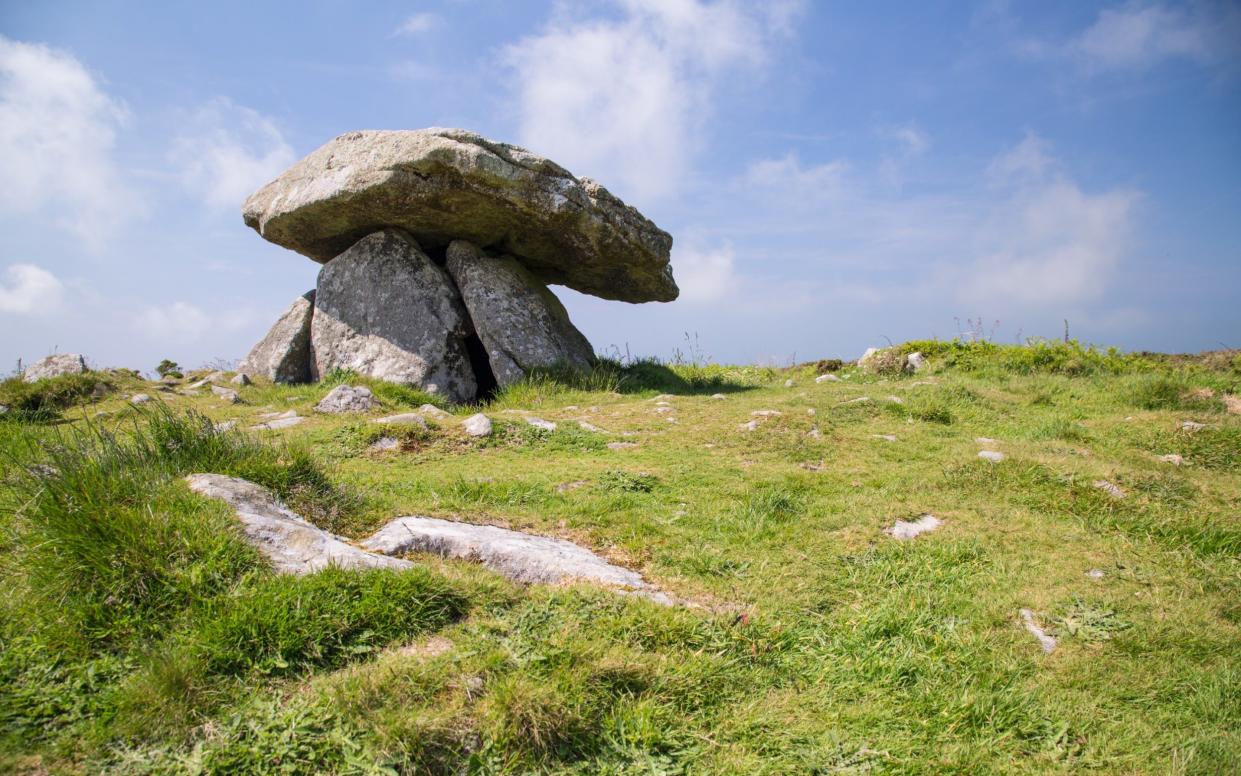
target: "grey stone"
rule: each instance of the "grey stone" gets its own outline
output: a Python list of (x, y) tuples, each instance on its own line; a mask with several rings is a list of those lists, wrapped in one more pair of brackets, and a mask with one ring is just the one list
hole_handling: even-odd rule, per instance
[(450, 244), (447, 253), (447, 269), (454, 280), (477, 333), (486, 351), (491, 369), (500, 387), (519, 381), (532, 369), (562, 364), (584, 371), (590, 369), (594, 361), (594, 351), (587, 339), (573, 326), (563, 305), (556, 296), (527, 269), (513, 258), (487, 256), (471, 243), (459, 240)]
[(748, 431), (753, 431), (757, 430), (760, 424), (760, 420), (754, 419), (747, 422), (740, 424), (739, 427), (741, 430)]
[(477, 413), (464, 420), (462, 426), (465, 431), (469, 436), (476, 437), (484, 437), (492, 434), (493, 429), (491, 420), (484, 413)]
[(248, 374), (244, 372), (240, 372), (230, 379), (231, 384), (242, 386), (248, 386), (252, 384), (252, 381)]
[(10, 410), (8, 406), (0, 404), (0, 416), (7, 414)]
[(550, 431), (548, 432), (555, 431), (557, 427), (556, 423), (533, 416), (528, 416), (523, 419), (530, 425), (541, 430)]
[(444, 557), (473, 560), (511, 579), (525, 583), (558, 583), (582, 580), (610, 586), (644, 590), (648, 585), (637, 572), (610, 564), (587, 549), (562, 539), (538, 536), (488, 525), (476, 525), (426, 517), (410, 516), (396, 519), (362, 542), (362, 546), (371, 551), (392, 555), (414, 552), (427, 552)]
[(422, 405), (418, 408), (418, 412), (437, 421), (442, 421), (452, 417), (451, 414), (432, 404), (427, 403)]
[(750, 413), (752, 417), (757, 417), (761, 418), (782, 416), (782, 411), (764, 409), (766, 410), (757, 410)]
[(1167, 454), (1158, 457), (1160, 461), (1172, 464), (1178, 466), (1182, 465), (1184, 462), (1184, 458), (1178, 454)]
[(1185, 431), (1194, 432), (1207, 428), (1207, 425), (1202, 423), (1190, 420), (1186, 420), (1181, 423), (1180, 428)]
[(821, 375), (815, 378), (815, 382), (818, 384), (829, 382), (836, 382), (840, 381), (840, 378), (833, 374), (824, 374), (826, 375)]
[(989, 450), (978, 451), (978, 457), (993, 463), (997, 463), (1002, 461), (1005, 459), (1005, 455), (1001, 452)]
[(80, 354), (62, 353), (46, 356), (25, 369), (23, 375), (24, 381), (28, 383), (59, 376), (71, 374), (81, 374), (89, 371), (83, 358)]
[(1103, 491), (1113, 498), (1118, 499), (1122, 499), (1126, 497), (1125, 491), (1115, 484), (1109, 481), (1101, 479), (1093, 482), (1094, 487)]
[(303, 422), (306, 418), (294, 414), (293, 416), (276, 418), (250, 427), (256, 430), (275, 430), (287, 428), (295, 426)]
[(895, 435), (885, 434), (871, 434), (872, 438), (879, 439), (891, 443), (898, 441), (898, 439)]
[(218, 386), (212, 385), (211, 390), (214, 395), (230, 403), (237, 404), (241, 402), (239, 394), (234, 390), (223, 388)]
[(384, 436), (378, 439), (369, 446), (368, 450), (372, 452), (383, 452), (396, 450), (400, 448), (400, 444), (399, 440), (393, 437)]
[(931, 514), (925, 514), (913, 521), (897, 520), (893, 526), (884, 531), (897, 540), (905, 541), (912, 539), (923, 533), (933, 531), (942, 525), (942, 521)]
[(311, 290), (294, 300), (262, 339), (251, 350), (239, 366), (239, 372), (261, 375), (278, 383), (302, 383), (312, 380), (311, 331), (316, 291)]
[(1093, 580), (1100, 580), (1105, 577), (1105, 573), (1101, 569), (1093, 568), (1086, 572), (1086, 576)]
[(342, 538), (314, 526), (279, 502), (270, 491), (247, 480), (214, 474), (191, 474), (186, 479), (191, 490), (202, 495), (224, 501), (234, 509), (247, 537), (271, 563), (277, 573), (308, 574), (332, 566), (348, 569), (380, 568), (405, 569), (415, 567), (411, 562), (361, 550), (351, 545)]
[(1027, 608), (1022, 608), (1019, 613), (1024, 628), (1037, 639), (1043, 651), (1048, 654), (1052, 653), (1056, 648), (1057, 644), (1057, 640), (1052, 636), (1048, 634), (1039, 626), (1035, 620), (1033, 611)]
[(225, 433), (232, 430), (237, 427), (238, 421), (236, 420), (230, 420), (215, 423), (213, 426), (214, 431), (218, 433)]
[(373, 409), (376, 405), (372, 392), (365, 386), (355, 386), (339, 385), (331, 390), (315, 407), (315, 411), (330, 414), (365, 412)]
[(875, 357), (880, 353), (881, 349), (876, 347), (869, 347), (857, 361), (857, 365), (862, 368), (868, 368)]
[(842, 405), (861, 404), (870, 402), (871, 398), (867, 396), (863, 396), (841, 402), (839, 403)]
[(606, 448), (613, 450), (624, 450), (636, 448), (639, 446), (637, 443), (616, 441), (618, 442), (611, 442), (606, 444)]
[(925, 356), (920, 352), (915, 352), (907, 355), (905, 369), (905, 371), (911, 373), (919, 371), (925, 366), (926, 360)]
[(587, 421), (578, 421), (579, 428), (585, 431), (593, 433), (607, 433), (605, 430)]
[(135, 405), (147, 403), (151, 401), (151, 397), (147, 394), (143, 393), (138, 393), (130, 398), (130, 403)]
[(471, 332), (469, 319), (449, 275), (425, 254), (411, 236), (399, 229), (385, 229), (366, 236), (324, 266), (319, 275), (311, 334), (315, 376), (324, 375), (338, 367), (374, 378), (411, 385), (459, 402), (473, 399), (478, 389), (464, 343)]
[(377, 419), (373, 422), (388, 425), (401, 425), (418, 427), (424, 430), (427, 429), (427, 424), (424, 418), (420, 415), (416, 413), (402, 413), (395, 415), (389, 416)]
[(669, 264), (672, 237), (592, 180), (575, 177), (557, 164), (521, 148), (492, 141), (465, 130), (434, 128), (410, 131), (356, 131), (337, 136), (248, 198), (243, 209), (244, 221), (266, 239), (323, 263), (332, 259), (362, 237), (383, 227), (402, 227), (430, 248), (442, 248), (458, 238), (518, 258), (545, 283), (563, 284), (588, 294), (630, 302), (671, 301), (679, 294)]
[(721, 393), (718, 393), (711, 395), (710, 399), (717, 400), (723, 400), (728, 399), (726, 395)]
[(795, 383), (792, 379), (787, 379), (784, 383), (784, 387), (786, 388), (790, 388), (794, 387)]
[(269, 412), (260, 414), (259, 417), (267, 419), (281, 419), (297, 417), (297, 413), (296, 410), (289, 410), (284, 412)]

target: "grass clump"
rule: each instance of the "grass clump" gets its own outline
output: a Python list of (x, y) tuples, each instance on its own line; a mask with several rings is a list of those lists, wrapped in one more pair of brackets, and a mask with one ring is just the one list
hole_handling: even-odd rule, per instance
[(115, 382), (93, 372), (79, 374), (67, 374), (27, 383), (20, 375), (9, 378), (0, 383), (0, 404), (9, 408), (8, 412), (0, 416), (0, 420), (12, 420), (32, 422), (44, 422), (58, 419), (64, 409), (105, 397), (116, 389)]
[(651, 493), (658, 484), (658, 478), (654, 475), (641, 472), (637, 473), (620, 470), (610, 470), (602, 473), (599, 478), (600, 487), (608, 491), (627, 493)]

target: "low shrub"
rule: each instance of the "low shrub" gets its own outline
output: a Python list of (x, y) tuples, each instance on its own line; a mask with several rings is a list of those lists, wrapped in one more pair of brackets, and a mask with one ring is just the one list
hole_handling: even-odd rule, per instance
[(114, 382), (97, 373), (88, 372), (80, 374), (68, 374), (27, 383), (21, 376), (15, 376), (0, 382), (0, 404), (9, 408), (9, 412), (0, 418), (34, 422), (56, 420), (64, 409), (101, 398), (115, 390)]

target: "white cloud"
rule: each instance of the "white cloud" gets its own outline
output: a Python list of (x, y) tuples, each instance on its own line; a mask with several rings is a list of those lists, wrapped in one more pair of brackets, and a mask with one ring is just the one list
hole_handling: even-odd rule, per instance
[(1026, 137), (1013, 148), (997, 156), (988, 166), (988, 173), (994, 182), (1003, 184), (1018, 181), (1044, 178), (1055, 166), (1056, 162), (1049, 152), (1049, 144), (1034, 132), (1027, 132)]
[(178, 301), (165, 306), (150, 306), (139, 312), (133, 319), (133, 327), (149, 339), (173, 343), (188, 343), (198, 339), (212, 329), (212, 321), (210, 316), (198, 307), (190, 303)]
[(918, 156), (923, 154), (931, 143), (925, 132), (912, 124), (890, 130), (889, 135), (900, 143), (905, 154), (911, 156)]
[(185, 129), (173, 142), (170, 157), (185, 187), (212, 207), (239, 209), (249, 194), (281, 173), (295, 160), (294, 151), (273, 121), (254, 110), (235, 104), (227, 98), (215, 98), (185, 119)]
[(735, 289), (736, 279), (734, 272), (734, 252), (731, 245), (727, 244), (721, 247), (707, 250), (696, 247), (674, 247), (672, 260), (681, 294), (679, 300), (689, 303), (716, 301), (726, 296)]
[(1146, 67), (1165, 59), (1182, 57), (1205, 62), (1212, 54), (1212, 37), (1202, 18), (1195, 18), (1183, 8), (1174, 8), (1159, 4), (1151, 5), (1131, 4), (1121, 8), (1102, 10), (1094, 24), (1071, 44), (1070, 49), (1092, 66), (1105, 69), (1136, 68)]
[(422, 12), (407, 17), (394, 31), (393, 35), (417, 35), (435, 29), (443, 20), (435, 14), (427, 12)]
[(63, 296), (64, 286), (58, 278), (48, 271), (32, 264), (13, 264), (4, 270), (4, 281), (0, 281), (0, 313), (21, 314), (41, 314), (53, 311), (59, 307)]
[(0, 208), (13, 213), (54, 212), (57, 224), (69, 230), (93, 248), (99, 247), (123, 222), (142, 212), (142, 204), (124, 179), (113, 156), (116, 133), (128, 117), (124, 105), (104, 92), (92, 74), (69, 53), (42, 45), (14, 41), (0, 36), (0, 166), (5, 170), (5, 184), (0, 189)]
[(844, 160), (835, 160), (817, 165), (803, 166), (796, 153), (791, 152), (782, 158), (755, 161), (746, 169), (743, 182), (745, 186), (773, 189), (774, 195), (793, 204), (802, 203), (810, 204), (827, 196), (835, 196), (841, 194), (845, 177), (849, 171), (849, 166)]
[(619, 0), (620, 18), (582, 20), (563, 15), (540, 34), (523, 39), (505, 50), (505, 59), (516, 75), (521, 138), (527, 145), (566, 164), (577, 173), (603, 179), (625, 195), (641, 198), (663, 195), (675, 190), (690, 166), (719, 81), (733, 70), (761, 67), (768, 55), (771, 42), (787, 29), (800, 4), (785, 2), (755, 12), (728, 0), (711, 3), (696, 0)]

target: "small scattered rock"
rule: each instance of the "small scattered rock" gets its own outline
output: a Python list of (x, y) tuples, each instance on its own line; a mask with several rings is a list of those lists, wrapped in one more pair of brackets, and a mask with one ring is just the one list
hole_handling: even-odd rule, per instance
[(424, 418), (420, 414), (414, 413), (402, 413), (395, 415), (389, 416), (377, 419), (373, 422), (386, 425), (397, 425), (412, 426), (427, 430), (427, 424)]
[(1183, 464), (1184, 460), (1182, 456), (1178, 454), (1167, 454), (1157, 457), (1160, 461), (1179, 466)]
[(813, 426), (806, 434), (806, 436), (815, 439), (821, 439), (821, 433), (817, 426)]
[(437, 421), (444, 420), (452, 416), (451, 414), (431, 404), (427, 403), (418, 407), (418, 412)]
[(200, 389), (209, 385), (210, 384), (210, 380), (206, 378), (203, 378), (187, 385), (186, 388), (188, 390), (195, 390)]
[(382, 452), (396, 450), (400, 448), (400, 444), (399, 440), (393, 437), (385, 436), (379, 438), (368, 447), (368, 450), (372, 452)]
[(942, 521), (931, 514), (924, 514), (913, 521), (898, 520), (889, 528), (885, 529), (885, 533), (898, 540), (904, 541), (912, 539), (923, 533), (933, 531), (942, 525)]
[(1126, 497), (1126, 493), (1118, 486), (1111, 482), (1106, 480), (1098, 480), (1093, 483), (1093, 487), (1104, 491), (1109, 494), (1112, 498), (1118, 499), (1122, 499)]
[(579, 489), (590, 484), (588, 480), (576, 480), (573, 481), (562, 483), (556, 486), (555, 491), (558, 493), (564, 493)]
[(718, 393), (711, 395), (710, 399), (717, 400), (722, 400), (727, 398), (726, 394)]
[(1222, 397), (1228, 413), (1235, 414), (1241, 414), (1241, 396), (1238, 396), (1230, 394), (1224, 394)]
[(281, 417), (273, 419), (269, 421), (252, 426), (251, 428), (257, 430), (275, 430), (292, 427), (303, 422), (306, 418), (294, 415), (290, 417)]
[(238, 422), (237, 420), (230, 420), (228, 421), (218, 422), (213, 425), (214, 432), (223, 433), (233, 430), (237, 426)]
[(528, 424), (538, 429), (553, 432), (557, 429), (557, 424), (553, 422), (545, 420), (535, 416), (529, 416), (524, 419)]
[(297, 417), (297, 413), (296, 410), (290, 410), (283, 412), (273, 412), (263, 413), (259, 415), (260, 418), (271, 419), (279, 419)]
[(666, 407), (671, 406), (670, 402), (661, 400), (654, 403), (658, 406), (662, 406)]
[(7, 414), (9, 411), (9, 407), (5, 405), (0, 404), (0, 416)]
[(462, 427), (469, 436), (474, 437), (485, 437), (491, 435), (493, 430), (493, 426), (491, 421), (484, 413), (477, 413), (462, 421)]
[(231, 384), (242, 386), (248, 386), (252, 384), (252, 381), (248, 374), (239, 371), (230, 381)]
[(674, 412), (675, 408), (668, 406), (657, 406), (654, 408), (654, 412), (662, 414), (665, 413)]
[(147, 394), (143, 393), (139, 393), (130, 398), (130, 403), (135, 405), (147, 403), (151, 401), (151, 397)]
[(888, 442), (895, 442), (899, 440), (895, 435), (885, 434), (872, 434), (871, 437), (873, 438), (882, 440)]
[(629, 442), (621, 442), (611, 442), (606, 444), (606, 448), (613, 450), (626, 450), (635, 448), (639, 446), (637, 443)]
[(1105, 574), (1101, 569), (1096, 568), (1092, 568), (1086, 572), (1086, 576), (1093, 580), (1100, 580), (1104, 578)]
[(812, 408), (807, 408), (807, 415), (814, 417), (817, 413), (817, 412), (815, 408), (811, 407)]
[(787, 379), (784, 383), (784, 387), (786, 388), (790, 388), (794, 387), (795, 383), (792, 379)]
[(331, 390), (314, 408), (317, 412), (334, 414), (360, 412), (365, 412), (374, 408), (376, 404), (373, 393), (366, 386), (356, 386), (340, 385)]
[(978, 451), (978, 457), (993, 463), (997, 463), (1002, 461), (1005, 459), (1005, 455), (1001, 452), (989, 450)]
[(890, 395), (885, 398), (888, 402), (896, 404), (905, 404), (904, 400), (900, 397), (894, 395)]
[(746, 431), (753, 431), (757, 429), (760, 424), (758, 420), (752, 420), (745, 423), (740, 424), (739, 428)]
[(822, 472), (825, 468), (822, 458), (818, 463), (804, 462), (798, 465), (799, 467), (805, 470), (813, 472)]
[(781, 416), (784, 413), (774, 410), (757, 410), (750, 413), (752, 417), (756, 417), (761, 418)]
[(1207, 425), (1196, 421), (1186, 420), (1181, 423), (1180, 428), (1183, 430), (1191, 432), (1197, 432), (1207, 427)]
[(997, 440), (992, 438), (984, 437), (976, 437), (974, 440), (977, 444), (982, 445), (995, 445), (999, 444)]
[(828, 382), (836, 382), (840, 381), (840, 378), (833, 374), (827, 374), (819, 376), (815, 379), (816, 384), (820, 384)]
[(597, 426), (586, 421), (578, 421), (579, 428), (585, 431), (595, 433), (607, 433), (605, 430)]
[(857, 398), (841, 402), (839, 403), (842, 405), (846, 405), (863, 403), (867, 403), (871, 401), (870, 397), (866, 396), (862, 396)]
[(236, 404), (242, 403), (237, 391), (212, 385), (211, 390), (214, 395), (229, 403)]
[(1057, 640), (1052, 636), (1046, 633), (1035, 621), (1033, 611), (1027, 608), (1021, 608), (1020, 613), (1021, 621), (1026, 630), (1034, 636), (1038, 641), (1043, 651), (1048, 654), (1052, 653), (1055, 649), (1057, 645)]

